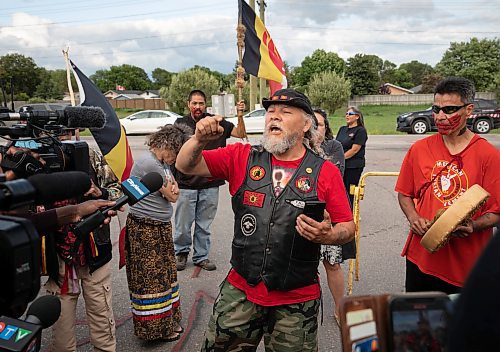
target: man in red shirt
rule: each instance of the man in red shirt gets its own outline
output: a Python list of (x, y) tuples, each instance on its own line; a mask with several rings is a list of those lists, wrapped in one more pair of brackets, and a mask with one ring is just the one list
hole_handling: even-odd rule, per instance
[[(449, 294), (459, 292), (472, 267), (491, 237), (493, 226), (500, 221), (500, 175), (497, 170), (500, 163), (500, 154), (496, 148), (484, 139), (470, 131), (466, 126), (467, 117), (472, 113), (475, 90), (473, 83), (465, 78), (451, 77), (440, 82), (435, 89), (433, 112), (435, 122), (439, 133), (417, 141), (409, 150), (403, 162), (398, 180), (395, 188), (401, 208), (409, 221), (411, 230), (402, 255), (406, 257), (406, 291), (441, 291)], [(421, 238), (431, 226), (431, 220), (439, 209), (448, 209), (468, 188), (477, 183), (490, 193), (490, 198), (475, 214), (472, 219), (458, 227), (447, 244), (436, 252), (431, 254), (420, 244)]]
[[(321, 158), (310, 149), (309, 142), (313, 140), (315, 119), (308, 97), (291, 89), (278, 90), (270, 99), (263, 99), (263, 106), (267, 109), (265, 130), (261, 146), (238, 143), (214, 150), (203, 150), (206, 144), (223, 133), (220, 117), (207, 117), (197, 122), (195, 134), (182, 148), (177, 159), (176, 167), (185, 173), (228, 180), (235, 216), (231, 263), (232, 269), (223, 284), (211, 318), (202, 351), (255, 350), (263, 336), (267, 351), (317, 351), (317, 320), (320, 292), (317, 268), (319, 263), (320, 244), (344, 244), (353, 238), (355, 229), (340, 172), (334, 164)], [(302, 214), (304, 203), (310, 200), (326, 202), (323, 222), (318, 222)]]

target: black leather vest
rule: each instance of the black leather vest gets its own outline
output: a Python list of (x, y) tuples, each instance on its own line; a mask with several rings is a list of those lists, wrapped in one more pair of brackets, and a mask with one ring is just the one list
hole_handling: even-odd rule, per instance
[(307, 240), (300, 236), (295, 229), (296, 219), (302, 212), (301, 202), (308, 200), (317, 200), (317, 179), (324, 160), (308, 149), (301, 163), (278, 197), (274, 196), (272, 177), (271, 154), (259, 147), (252, 147), (247, 166), (245, 181), (232, 199), (232, 206), (235, 216), (231, 263), (234, 269), (252, 286), (263, 280), (268, 290), (280, 290), (287, 291), (306, 286), (317, 282), (317, 271), (320, 254), (320, 245)]

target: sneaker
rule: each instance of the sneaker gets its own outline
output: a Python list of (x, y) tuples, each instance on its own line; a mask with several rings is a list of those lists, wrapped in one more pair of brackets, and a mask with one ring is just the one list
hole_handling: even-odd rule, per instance
[(177, 260), (176, 265), (177, 271), (181, 271), (185, 269), (187, 264), (187, 260), (188, 254), (182, 253), (177, 255)]
[(207, 259), (195, 264), (194, 265), (198, 266), (205, 270), (210, 271), (216, 270), (216, 265), (208, 259)]

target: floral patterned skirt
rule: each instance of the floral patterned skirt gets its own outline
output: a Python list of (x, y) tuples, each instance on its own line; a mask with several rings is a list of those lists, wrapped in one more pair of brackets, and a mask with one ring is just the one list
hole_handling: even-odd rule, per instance
[(142, 339), (149, 340), (164, 339), (172, 333), (181, 320), (181, 315), (175, 256), (172, 235), (172, 227), (171, 222), (165, 222), (139, 217), (129, 214), (126, 225), (126, 270), (131, 302), (135, 335)]
[(342, 255), (342, 246), (340, 245), (322, 245), (321, 248), (321, 261), (325, 260), (332, 265), (343, 262)]

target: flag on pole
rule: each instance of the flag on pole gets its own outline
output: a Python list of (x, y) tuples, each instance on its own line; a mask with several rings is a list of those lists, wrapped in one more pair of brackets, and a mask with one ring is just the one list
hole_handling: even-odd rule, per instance
[[(105, 113), (106, 121), (104, 127), (100, 129), (94, 128), (89, 129), (94, 138), (106, 161), (117, 177), (122, 182), (129, 178), (133, 163), (133, 159), (131, 149), (126, 137), (125, 132), (114, 110), (111, 106), (107, 99), (88, 77), (83, 74), (74, 63), (70, 60), (71, 67), (75, 77), (79, 90), (81, 106), (90, 106), (101, 107)], [(120, 229), (119, 243), (120, 261), (120, 269), (125, 263), (124, 247), (125, 241), (125, 224), (126, 214), (120, 213), (118, 217)]]
[(239, 0), (239, 17), (242, 23), (246, 27), (245, 36), (245, 46), (242, 64), (247, 73), (251, 74), (257, 77), (264, 78), (269, 81), (271, 95), (277, 90), (287, 87), (287, 81), (283, 61), (280, 56), (269, 33), (261, 20), (244, 0)]

